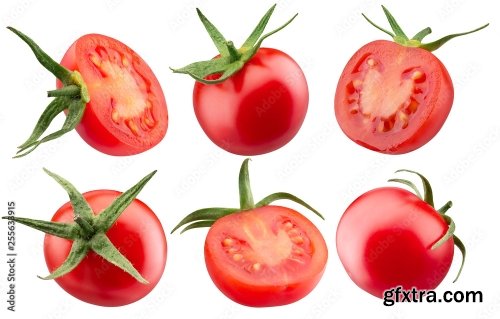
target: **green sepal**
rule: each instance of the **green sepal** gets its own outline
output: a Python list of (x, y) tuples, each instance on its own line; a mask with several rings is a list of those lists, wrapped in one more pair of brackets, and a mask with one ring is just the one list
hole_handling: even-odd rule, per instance
[[(443, 219), (448, 226), (448, 228), (444, 235), (435, 242), (429, 249), (433, 250), (437, 249), (449, 240), (453, 239), (454, 244), (460, 251), (462, 255), (462, 259), (460, 268), (453, 282), (456, 282), (460, 275), (464, 266), (466, 254), (466, 248), (462, 241), (454, 234), (456, 226), (452, 218), (446, 214), (447, 212), (453, 205), (452, 201), (448, 201), (440, 208), (436, 211)], [(433, 194), (431, 186), (428, 180), (421, 174), (412, 170), (400, 169), (395, 172), (409, 172), (418, 175), (422, 182), (424, 190), (424, 196), (423, 199), (415, 184), (407, 180), (399, 179), (391, 179), (388, 181), (402, 183), (412, 188), (418, 196), (434, 208)]]
[(89, 250), (89, 246), (88, 242), (82, 239), (74, 240), (69, 254), (65, 261), (55, 270), (49, 275), (45, 277), (37, 276), (41, 279), (46, 280), (50, 280), (58, 278), (67, 274), (77, 267), (80, 263), (86, 256)]
[(275, 201), (280, 200), (289, 200), (301, 205), (304, 207), (308, 209), (324, 220), (325, 219), (322, 214), (304, 201), (297, 197), (289, 193), (283, 192), (279, 192), (271, 194), (270, 194), (260, 201), (254, 206), (259, 207), (260, 207), (268, 205)]
[[(206, 208), (197, 210), (191, 213), (184, 218), (172, 229), (171, 233), (175, 232), (176, 230), (185, 225), (190, 223), (202, 221), (214, 221), (220, 218), (236, 212), (241, 210), (236, 208), (230, 208), (215, 207), (211, 208)], [(188, 229), (184, 229), (183, 232)]]
[(73, 224), (57, 222), (52, 222), (40, 220), (18, 217), (9, 216), (5, 216), (1, 218), (3, 219), (12, 220), (16, 222), (44, 232), (44, 233), (67, 239), (74, 240), (81, 237), (81, 233), (79, 229)]
[(155, 170), (140, 180), (139, 182), (123, 193), (117, 198), (95, 218), (95, 225), (96, 229), (106, 232), (110, 228), (115, 224), (117, 220), (123, 212), (133, 201), (149, 181), (156, 173), (157, 171)]
[(434, 208), (434, 204), (432, 188), (427, 178), (421, 174), (417, 172), (411, 170), (405, 169), (401, 169), (396, 171), (396, 173), (403, 172), (408, 172), (414, 174), (416, 174), (421, 179), (423, 186), (424, 191), (423, 200), (427, 203)]
[(202, 220), (190, 224), (181, 230), (180, 234), (181, 234), (191, 229), (202, 228), (211, 227), (215, 222), (215, 220)]
[(392, 37), (395, 42), (401, 45), (409, 47), (416, 47), (424, 49), (431, 52), (439, 48), (451, 39), (476, 32), (485, 28), (489, 25), (489, 23), (470, 31), (448, 35), (438, 40), (428, 43), (422, 43), (423, 39), (433, 31), (428, 27), (423, 29), (410, 39), (407, 36), (399, 25), (396, 20), (390, 12), (382, 5), (382, 8), (387, 19), (394, 33), (391, 32), (379, 26), (369, 19), (366, 15), (362, 14), (362, 15), (370, 24), (376, 28)]
[[(198, 16), (215, 45), (220, 55), (220, 56), (214, 59), (206, 61), (195, 62), (181, 68), (169, 68), (175, 73), (180, 73), (187, 74), (199, 82), (207, 84), (214, 84), (221, 83), (235, 74), (244, 67), (244, 66), (257, 52), (265, 39), (284, 28), (294, 20), (297, 14), (283, 25), (276, 29), (262, 36), (276, 5), (276, 4), (269, 9), (261, 19), (250, 35), (239, 49), (236, 49), (231, 41), (227, 41), (217, 28), (207, 19), (199, 9), (197, 9)], [(213, 79), (206, 79), (211, 75), (219, 75)]]
[(93, 218), (94, 214), (90, 206), (81, 193), (68, 181), (62, 177), (52, 172), (45, 168), (43, 168), (44, 172), (54, 179), (67, 193), (69, 197), (71, 205), (72, 205), (74, 212), (85, 219), (88, 223), (93, 223)]
[(123, 270), (129, 274), (133, 277), (139, 282), (143, 284), (148, 284), (149, 282), (138, 272), (127, 258), (118, 250), (104, 233), (99, 233), (92, 237), (89, 243), (90, 245), (90, 249), (107, 261)]
[(461, 274), (464, 266), (466, 255), (466, 249), (462, 241), (455, 235), (453, 235), (454, 245), (458, 248), (461, 253), (462, 257), (461, 265), (457, 274), (453, 282), (454, 283), (457, 281)]
[(113, 225), (121, 214), (131, 203), (136, 197), (145, 185), (152, 177), (156, 171), (149, 174), (138, 183), (118, 197), (115, 201), (99, 215), (96, 216), (83, 196), (72, 184), (63, 178), (56, 174), (44, 169), (46, 173), (59, 183), (68, 193), (74, 213), (74, 223), (65, 223), (44, 221), (18, 217), (6, 216), (1, 218), (15, 221), (48, 234), (63, 238), (68, 239), (73, 241), (71, 249), (65, 261), (54, 271), (48, 276), (39, 278), (44, 279), (56, 279), (70, 272), (86, 257), (88, 252), (92, 251), (101, 256), (101, 257), (129, 274), (139, 282), (144, 284), (148, 283), (127, 259), (112, 243), (106, 235), (106, 233)]
[(240, 204), (240, 208), (243, 210), (251, 209), (255, 207), (254, 204), (253, 195), (251, 189), (249, 176), (248, 165), (250, 159), (246, 158), (243, 162), (240, 169), (239, 176), (239, 186)]
[(324, 218), (318, 211), (301, 199), (289, 193), (281, 192), (275, 193), (267, 196), (256, 204), (254, 202), (250, 182), (249, 171), (248, 167), (250, 159), (246, 158), (242, 163), (240, 168), (238, 181), (239, 183), (240, 208), (229, 208), (215, 207), (196, 210), (185, 217), (172, 229), (171, 233), (174, 233), (178, 229), (185, 225), (187, 225), (181, 232), (181, 234), (188, 230), (197, 228), (210, 227), (219, 219), (228, 215), (269, 205), (273, 202), (279, 200), (290, 200), (310, 210), (323, 219)]
[[(18, 36), (30, 47), (40, 64), (62, 82), (63, 87), (56, 90), (48, 91), (48, 96), (56, 98), (46, 108), (40, 117), (30, 137), (20, 146), (14, 158), (22, 157), (32, 152), (41, 144), (62, 136), (75, 128), (82, 119), (85, 109), (86, 104), (90, 101), (90, 96), (86, 85), (81, 75), (78, 71), (71, 71), (56, 62), (37, 45), (33, 40), (23, 33), (9, 26), (8, 29)], [(66, 119), (61, 129), (41, 139), (39, 139), (48, 128), (55, 117), (67, 109), (68, 111)]]

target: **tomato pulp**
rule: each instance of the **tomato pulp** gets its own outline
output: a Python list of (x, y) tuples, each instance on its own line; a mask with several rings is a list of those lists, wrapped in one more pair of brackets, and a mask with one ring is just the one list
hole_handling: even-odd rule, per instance
[(216, 286), (228, 297), (236, 302), (249, 306), (259, 307), (283, 305), (299, 300), (309, 293), (318, 283), (325, 269), (328, 254), (326, 244), (320, 232), (309, 220), (299, 213), (291, 209), (278, 206), (265, 206), (232, 214), (219, 219), (211, 226), (205, 242), (205, 259), (208, 272)]
[(451, 79), (446, 69), (439, 59), (430, 52), (420, 48), (404, 46), (390, 41), (378, 40), (367, 44), (357, 51), (348, 62), (339, 80), (335, 97), (335, 115), (342, 130), (353, 141), (369, 149), (383, 153), (398, 154), (410, 152), (424, 145), (436, 135), (443, 125), (451, 109), (454, 93)]
[[(158, 144), (165, 136), (168, 124), (167, 105), (160, 84), (150, 68), (142, 58), (126, 45), (112, 38), (96, 34), (89, 34), (77, 39), (68, 50), (61, 61), (61, 65), (72, 71), (79, 71), (87, 86), (91, 100), (87, 105), (82, 119), (76, 129), (79, 134), (89, 145), (102, 152), (112, 155), (131, 155), (143, 152)], [(63, 85), (58, 81), (57, 85), (59, 88)]]
[[(117, 221), (106, 234), (112, 243), (132, 264), (137, 270), (149, 283), (145, 284), (139, 282), (129, 274), (110, 263), (92, 251), (69, 273), (54, 280), (66, 291), (77, 298), (89, 303), (104, 306), (122, 306), (138, 300), (147, 295), (156, 285), (159, 281), (165, 268), (167, 253), (167, 244), (165, 235), (160, 222), (152, 210), (140, 200), (135, 199), (123, 212)], [(68, 256), (72, 246), (72, 241), (51, 235), (46, 235), (44, 243), (44, 254), (48, 268), (51, 273), (62, 264)], [(110, 205), (121, 193), (116, 191), (106, 190), (97, 190), (82, 194), (96, 215)], [(54, 215), (51, 221), (72, 223), (74, 215), (72, 205), (66, 202)]]

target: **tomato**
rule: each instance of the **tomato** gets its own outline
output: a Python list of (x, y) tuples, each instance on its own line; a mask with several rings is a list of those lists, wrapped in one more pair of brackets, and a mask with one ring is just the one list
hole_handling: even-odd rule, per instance
[(444, 124), (453, 104), (454, 92), (451, 77), (442, 62), (431, 52), (439, 48), (451, 39), (478, 31), (488, 26), (488, 24), (471, 31), (449, 35), (429, 43), (422, 43), (423, 39), (432, 32), (430, 28), (426, 27), (410, 39), (401, 28), (388, 10), (381, 6), (393, 31), (388, 31), (377, 25), (363, 15), (367, 21), (381, 31), (391, 36), (395, 42), (380, 40), (371, 42), (361, 47), (350, 59), (342, 72), (336, 89), (334, 106), (336, 119), (343, 132), (352, 140), (368, 149), (387, 154), (401, 154), (410, 152), (419, 148), (428, 142), (437, 134)]
[[(72, 71), (78, 71), (85, 81), (90, 97), (90, 101), (87, 105), (82, 119), (76, 129), (80, 136), (92, 147), (104, 153), (112, 155), (131, 155), (143, 152), (158, 144), (166, 134), (168, 123), (167, 105), (160, 84), (152, 71), (143, 59), (129, 47), (115, 39), (100, 34), (88, 34), (77, 39), (66, 52), (61, 62), (63, 66)], [(58, 81), (59, 88), (63, 85)]]
[(167, 241), (160, 222), (152, 210), (136, 197), (157, 171), (150, 173), (132, 187), (123, 193), (110, 190), (96, 190), (81, 194), (69, 181), (45, 169), (45, 172), (61, 185), (69, 195), (70, 201), (59, 208), (53, 216), (51, 221), (47, 221), (13, 216), (3, 217), (46, 233), (44, 244), (44, 255), (50, 274), (40, 279), (55, 280), (66, 292), (83, 301), (100, 306), (122, 306), (136, 301), (147, 295), (158, 283), (164, 271), (167, 254)]
[(261, 47), (262, 41), (269, 36), (284, 28), (294, 19), (296, 15), (282, 26), (271, 32), (262, 35), (276, 5), (273, 5), (267, 12), (241, 47), (237, 50), (232, 41), (227, 41), (211, 22), (197, 9), (199, 17), (220, 53), (214, 59), (192, 63), (182, 68), (172, 70), (177, 73), (188, 74), (196, 80), (193, 92), (193, 105), (198, 122), (209, 139), (224, 150), (239, 155), (258, 155), (270, 152), (280, 148), (292, 140), (299, 130), (305, 118), (308, 107), (309, 94), (306, 79), (299, 65), (287, 54), (277, 49)]
[(217, 220), (209, 230), (205, 243), (205, 259), (208, 272), (214, 283), (227, 297), (241, 304), (257, 307), (281, 305), (288, 304), (300, 299), (309, 293), (318, 283), (325, 269), (327, 258), (327, 248), (324, 240), (319, 231), (309, 220), (299, 213), (291, 209), (278, 206), (265, 206), (251, 210), (232, 214)]
[(205, 261), (209, 276), (222, 293), (232, 300), (243, 305), (254, 307), (264, 307), (286, 305), (303, 298), (313, 290), (320, 280), (325, 269), (328, 256), (327, 246), (319, 230), (305, 217), (296, 211), (285, 207), (269, 205), (276, 200), (290, 200), (307, 208), (321, 218), (324, 217), (311, 206), (292, 194), (281, 192), (271, 194), (254, 204), (249, 178), (248, 167), (249, 159), (245, 159), (240, 167), (239, 182), (240, 208), (225, 208), (217, 207), (200, 209), (191, 213), (178, 223), (172, 232), (184, 226), (183, 232), (192, 228), (210, 227), (204, 246)]
[(300, 67), (290, 56), (279, 50), (268, 48), (260, 48), (239, 72), (221, 83), (213, 84), (195, 83), (193, 95), (193, 105), (198, 122), (206, 134), (215, 144), (229, 152), (241, 155), (255, 155), (267, 153), (277, 149), (288, 143), (298, 132), (304, 120), (308, 107), (308, 89), (305, 77)]
[(454, 244), (458, 246), (465, 257), (465, 249), (459, 239), (453, 233), (455, 226), (450, 217), (444, 214), (451, 205), (451, 201), (438, 211), (433, 206), (431, 191), (426, 191), (425, 198), (431, 197), (428, 203), (418, 196), (404, 189), (393, 187), (383, 187), (366, 192), (355, 200), (346, 210), (340, 220), (337, 230), (336, 240), (339, 257), (350, 278), (362, 289), (377, 297), (382, 297), (384, 291), (401, 285), (403, 289), (415, 288), (421, 290), (434, 289), (441, 283), (449, 271), (454, 255)]
[(339, 80), (335, 97), (335, 115), (342, 130), (350, 139), (365, 147), (382, 153), (399, 154), (410, 152), (424, 145), (436, 135), (443, 125), (452, 107), (454, 93), (451, 79), (444, 65), (431, 53), (423, 49), (407, 47), (390, 41), (378, 40), (365, 45), (354, 54), (347, 64)]
[[(167, 254), (167, 244), (165, 235), (160, 222), (152, 210), (140, 200), (135, 199), (125, 210), (115, 224), (105, 233), (115, 246), (134, 266), (150, 284), (142, 284), (125, 272), (91, 251), (76, 268), (69, 273), (54, 280), (66, 291), (77, 298), (89, 303), (104, 306), (122, 306), (136, 301), (142, 298), (152, 291), (162, 276), (165, 266)], [(47, 266), (51, 273), (64, 262), (70, 252), (72, 243), (70, 240), (47, 234), (44, 241), (44, 253)], [(96, 190), (82, 194), (96, 215), (111, 204), (121, 193), (116, 191), (108, 190)], [(72, 205), (68, 202), (58, 209), (52, 218), (53, 222), (73, 222), (74, 213)]]

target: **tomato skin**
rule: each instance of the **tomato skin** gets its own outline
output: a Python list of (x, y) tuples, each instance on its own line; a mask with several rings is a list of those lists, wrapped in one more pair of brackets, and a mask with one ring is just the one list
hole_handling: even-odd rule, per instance
[(195, 113), (199, 123), (206, 134), (215, 144), (229, 152), (241, 155), (258, 155), (273, 151), (287, 144), (298, 132), (307, 113), (309, 95), (306, 79), (301, 69), (293, 59), (282, 51), (270, 48), (260, 48), (252, 59), (237, 73), (220, 84), (204, 84), (199, 82), (195, 83), (193, 94), (193, 101)]
[[(419, 148), (431, 140), (441, 129), (452, 107), (454, 94), (453, 85), (449, 74), (442, 62), (432, 53), (420, 48), (406, 47), (390, 41), (378, 40), (369, 43), (360, 48), (351, 58), (343, 71), (338, 83), (335, 96), (335, 116), (343, 132), (352, 140), (358, 144), (375, 151), (390, 154), (404, 154)], [(367, 56), (373, 57), (382, 64), (381, 68), (397, 68), (401, 73), (412, 68), (417, 68), (425, 73), (425, 80), (426, 90), (419, 96), (420, 104), (415, 113), (410, 116), (409, 125), (405, 128), (398, 127), (388, 132), (377, 132), (372, 121), (364, 121), (362, 114), (352, 114), (348, 85), (356, 76), (356, 72), (362, 62)], [(380, 94), (384, 94), (387, 88), (381, 87)]]
[[(216, 221), (210, 229), (205, 242), (205, 259), (208, 272), (215, 285), (229, 298), (236, 302), (247, 306), (258, 307), (264, 307), (284, 305), (292, 303), (302, 298), (312, 291), (321, 278), (325, 269), (328, 256), (327, 246), (320, 232), (309, 220), (299, 213), (291, 209), (279, 206), (266, 206), (229, 215)], [(309, 239), (311, 246), (311, 258), (305, 262), (302, 267), (286, 261), (279, 265), (274, 266), (276, 275), (259, 277), (244, 270), (229, 259), (221, 248), (221, 242), (227, 234), (244, 237), (243, 229), (245, 224), (252, 227), (262, 221), (273, 229), (275, 223), (284, 219), (293, 221), (300, 227)], [(271, 246), (276, 243), (266, 243)]]
[[(168, 115), (166, 101), (160, 85), (153, 72), (142, 58), (129, 47), (115, 39), (99, 34), (89, 34), (81, 37), (74, 42), (66, 52), (60, 64), (72, 71), (79, 71), (87, 86), (90, 96), (90, 102), (86, 104), (86, 109), (82, 119), (76, 129), (82, 139), (94, 148), (106, 154), (117, 156), (133, 155), (146, 151), (159, 143), (165, 135), (168, 127)], [(156, 123), (154, 128), (141, 134), (140, 136), (134, 136), (122, 123), (118, 125), (112, 121), (112, 106), (110, 100), (119, 96), (126, 97), (130, 88), (124, 87), (104, 88), (100, 84), (93, 85), (103, 79), (103, 75), (90, 60), (91, 52), (97, 48), (113, 49), (127, 57), (135, 70), (134, 76), (141, 79), (149, 89), (148, 96), (152, 106), (152, 117)], [(57, 84), (58, 89), (63, 85), (58, 79)], [(120, 62), (112, 60), (115, 65)]]
[(360, 196), (347, 208), (338, 225), (336, 241), (338, 253), (342, 263), (352, 280), (361, 288), (375, 296), (382, 298), (385, 290), (401, 286), (405, 289), (434, 289), (439, 285), (449, 271), (454, 255), (454, 244), (451, 238), (438, 248), (431, 250), (431, 246), (446, 233), (448, 226), (443, 219), (432, 207), (410, 192), (400, 188), (390, 187), (384, 187), (372, 190)]
[[(151, 209), (139, 200), (135, 199), (124, 211), (115, 224), (110, 228), (106, 234), (111, 241), (150, 284), (142, 284), (122, 270), (106, 261), (91, 250), (84, 260), (71, 272), (54, 280), (67, 292), (82, 301), (101, 306), (122, 306), (136, 301), (147, 295), (156, 285), (159, 281), (165, 268), (167, 253), (167, 244), (165, 234), (159, 220)], [(44, 242), (44, 253), (47, 266), (51, 273), (65, 261), (71, 249), (72, 241), (51, 235), (46, 235)], [(121, 193), (116, 191), (106, 190), (97, 190), (84, 193), (84, 197), (94, 212), (100, 212), (111, 204)], [(73, 223), (74, 212), (70, 203), (66, 203), (56, 211), (51, 221)]]

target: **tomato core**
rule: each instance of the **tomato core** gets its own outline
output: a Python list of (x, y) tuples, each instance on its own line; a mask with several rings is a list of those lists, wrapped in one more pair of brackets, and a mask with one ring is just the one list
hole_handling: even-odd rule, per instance
[(391, 131), (394, 129), (405, 129), (408, 125), (411, 116), (417, 111), (422, 99), (422, 94), (425, 90), (425, 73), (417, 67), (410, 68), (401, 72), (401, 66), (395, 61), (385, 64), (370, 56), (368, 56), (360, 62), (354, 72), (354, 79), (348, 83), (347, 89), (349, 106), (351, 115), (362, 115), (364, 123), (370, 121), (374, 123), (373, 130), (374, 133), (383, 133)]
[(132, 132), (134, 136), (142, 136), (147, 135), (149, 131), (156, 126), (157, 122), (153, 115), (152, 106), (150, 84), (136, 69), (132, 60), (134, 58), (123, 52), (101, 46), (97, 46), (94, 50), (89, 53), (89, 59), (99, 72), (101, 76), (88, 84), (90, 92), (97, 92), (103, 90), (110, 92), (118, 92), (123, 91), (123, 88), (127, 88), (126, 94), (110, 94), (111, 114), (111, 118), (120, 130)]

